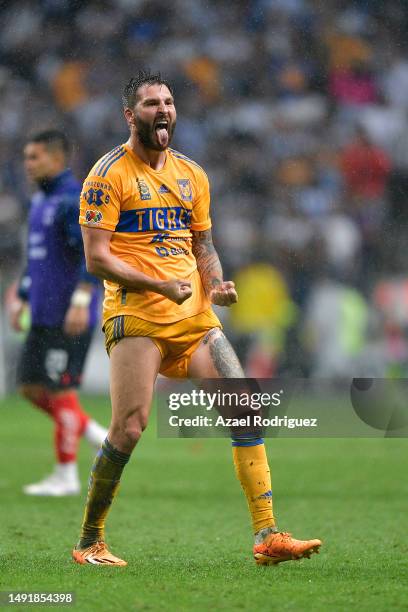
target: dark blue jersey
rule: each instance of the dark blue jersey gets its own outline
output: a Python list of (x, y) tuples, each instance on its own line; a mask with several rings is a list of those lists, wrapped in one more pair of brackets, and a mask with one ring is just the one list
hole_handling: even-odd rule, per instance
[(27, 267), (20, 285), (19, 296), (29, 301), (31, 312), (32, 325), (55, 327), (62, 325), (73, 292), (79, 281), (95, 283), (94, 295), (91, 305), (91, 325), (95, 325), (97, 317), (97, 281), (86, 272), (81, 232), (78, 224), (80, 185), (68, 168), (55, 178), (45, 183), (32, 197), (29, 218), (27, 256)]

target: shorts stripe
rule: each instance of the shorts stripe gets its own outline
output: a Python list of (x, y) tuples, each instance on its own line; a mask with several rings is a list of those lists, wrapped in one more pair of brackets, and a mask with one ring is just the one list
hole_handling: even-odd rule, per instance
[(114, 318), (113, 327), (113, 340), (117, 341), (125, 337), (125, 319), (124, 315), (121, 315)]

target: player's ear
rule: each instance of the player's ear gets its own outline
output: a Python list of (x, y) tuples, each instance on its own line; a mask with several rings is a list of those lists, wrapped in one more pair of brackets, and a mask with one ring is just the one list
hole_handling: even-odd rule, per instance
[(135, 119), (133, 111), (129, 108), (128, 107), (124, 109), (124, 115), (126, 120), (129, 127), (130, 128), (135, 126)]

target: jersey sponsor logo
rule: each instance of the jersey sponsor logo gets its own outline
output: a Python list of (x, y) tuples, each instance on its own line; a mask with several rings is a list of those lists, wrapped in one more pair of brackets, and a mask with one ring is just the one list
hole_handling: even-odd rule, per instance
[(89, 205), (101, 206), (105, 204), (109, 204), (110, 199), (110, 195), (105, 193), (105, 190), (99, 188), (97, 189), (91, 188), (86, 191), (82, 193), (83, 197)]
[(165, 247), (157, 247), (156, 245), (155, 249), (157, 254), (161, 257), (165, 257), (179, 255), (183, 255), (181, 254), (188, 255), (189, 253), (190, 252), (186, 249), (181, 247), (173, 247), (169, 248)]
[(158, 242), (162, 242), (170, 237), (170, 234), (166, 232), (164, 233), (160, 233), (155, 235), (150, 242), (153, 243)]
[(191, 202), (192, 200), (192, 193), (191, 184), (189, 179), (177, 179), (177, 182), (182, 200)]
[(148, 185), (146, 183), (143, 179), (136, 178), (137, 183), (141, 200), (151, 200), (151, 196)]
[(163, 184), (159, 187), (158, 192), (161, 194), (166, 193), (170, 193), (170, 189), (164, 184)]
[(96, 210), (87, 210), (85, 214), (85, 218), (88, 223), (91, 223), (96, 224), (101, 222), (103, 218), (103, 216), (101, 212)]
[(187, 237), (183, 236), (173, 236), (169, 233), (165, 232), (164, 233), (160, 233), (155, 235), (150, 242), (150, 243), (154, 243), (158, 242), (162, 243), (166, 240), (173, 241), (185, 241)]
[(164, 208), (160, 207), (122, 211), (120, 215), (119, 222), (116, 227), (116, 232), (143, 232), (152, 231), (163, 232), (163, 230), (172, 230), (187, 229), (191, 227), (191, 221), (192, 211), (181, 207)]

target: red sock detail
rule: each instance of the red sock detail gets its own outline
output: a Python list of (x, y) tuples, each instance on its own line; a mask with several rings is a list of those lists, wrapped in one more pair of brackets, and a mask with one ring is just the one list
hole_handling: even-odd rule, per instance
[(77, 454), (79, 440), (83, 433), (89, 421), (89, 416), (83, 411), (76, 393), (71, 391), (69, 392), (50, 397), (50, 402), (56, 427), (55, 428), (55, 444), (57, 459), (59, 463), (65, 463), (75, 461)]

